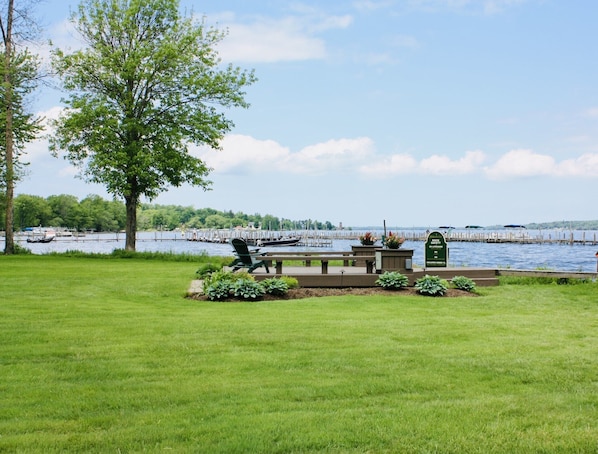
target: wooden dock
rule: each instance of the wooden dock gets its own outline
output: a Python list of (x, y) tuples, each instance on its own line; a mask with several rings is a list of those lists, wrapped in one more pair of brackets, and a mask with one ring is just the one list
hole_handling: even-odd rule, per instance
[[(506, 230), (474, 230), (470, 231), (450, 231), (444, 232), (448, 242), (470, 242), (498, 244), (503, 243), (528, 244), (597, 245), (598, 245), (598, 232), (590, 232), (558, 231), (552, 230), (548, 231)], [(297, 246), (316, 247), (331, 247), (334, 240), (345, 240), (356, 241), (366, 232), (353, 230), (307, 231), (272, 231), (253, 229), (202, 229), (185, 233), (188, 240), (221, 243), (229, 242), (233, 238), (242, 238), (250, 242), (255, 242), (280, 237), (300, 237), (301, 239)], [(393, 232), (409, 241), (424, 242), (427, 236), (427, 232), (423, 230), (392, 229)], [(377, 237), (382, 235), (376, 232)]]
[[(380, 274), (374, 273), (368, 273), (365, 266), (329, 266), (326, 274), (322, 274), (319, 267), (294, 266), (285, 268), (283, 274), (279, 275), (272, 268), (268, 274), (262, 267), (251, 274), (259, 281), (273, 277), (290, 276), (297, 279), (300, 287), (312, 288), (323, 287), (333, 288), (354, 287), (375, 287)], [(449, 280), (456, 276), (465, 276), (473, 280), (480, 287), (498, 285), (498, 270), (487, 268), (468, 268), (457, 267), (453, 268), (430, 268), (426, 269), (420, 268), (400, 272), (409, 278), (409, 285), (414, 285), (416, 280), (428, 274), (437, 276)]]

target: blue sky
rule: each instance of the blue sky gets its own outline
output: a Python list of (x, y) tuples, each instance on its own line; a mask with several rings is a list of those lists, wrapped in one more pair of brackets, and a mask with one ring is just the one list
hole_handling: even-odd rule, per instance
[[(379, 225), (412, 226), (522, 224), (545, 221), (598, 219), (594, 195), (598, 177), (598, 2), (591, 0), (394, 0), (319, 1), (215, 0), (181, 2), (229, 33), (218, 50), (223, 60), (255, 71), (259, 81), (246, 90), (250, 109), (228, 111), (236, 126), (223, 140), (221, 152), (195, 147), (191, 150), (213, 167), (211, 192), (191, 187), (171, 188), (152, 202), (274, 215), (295, 220), (311, 219), (349, 226)], [(110, 198), (101, 186), (87, 184), (74, 177), (74, 169), (64, 160), (50, 157), (45, 139), (29, 145), (30, 174), (15, 192), (45, 196), (66, 193), (82, 198), (91, 193)], [(66, 18), (77, 2), (49, 0), (37, 7), (47, 25), (46, 34), (58, 47), (78, 46)], [(32, 105), (34, 111), (51, 118), (60, 110), (60, 93), (44, 88)]]

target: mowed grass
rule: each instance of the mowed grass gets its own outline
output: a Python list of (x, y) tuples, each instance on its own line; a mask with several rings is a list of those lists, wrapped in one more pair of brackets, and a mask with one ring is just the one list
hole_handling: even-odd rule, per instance
[(590, 453), (598, 451), (598, 289), (597, 285), (511, 285), (482, 289), (476, 298), (437, 298), (409, 296), (343, 297), (251, 303), (199, 302), (183, 298), (198, 266), (189, 262), (20, 256), (0, 258), (0, 452), (285, 452)]

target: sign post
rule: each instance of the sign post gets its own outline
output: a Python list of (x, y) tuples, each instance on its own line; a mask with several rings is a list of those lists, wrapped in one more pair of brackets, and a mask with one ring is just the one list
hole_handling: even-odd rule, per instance
[(442, 233), (438, 231), (432, 231), (427, 237), (425, 245), (425, 267), (447, 267), (448, 263), (448, 249), (446, 239)]

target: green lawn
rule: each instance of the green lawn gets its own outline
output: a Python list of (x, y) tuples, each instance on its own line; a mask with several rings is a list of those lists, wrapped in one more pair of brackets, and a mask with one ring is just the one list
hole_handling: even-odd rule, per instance
[(100, 259), (35, 256), (0, 257), (0, 452), (244, 452), (585, 453), (598, 452), (598, 285), (506, 285), (481, 290), (477, 298), (442, 298), (395, 296), (362, 297), (354, 296), (255, 303), (223, 303), (191, 301), (183, 298), (199, 264), (131, 259)]

